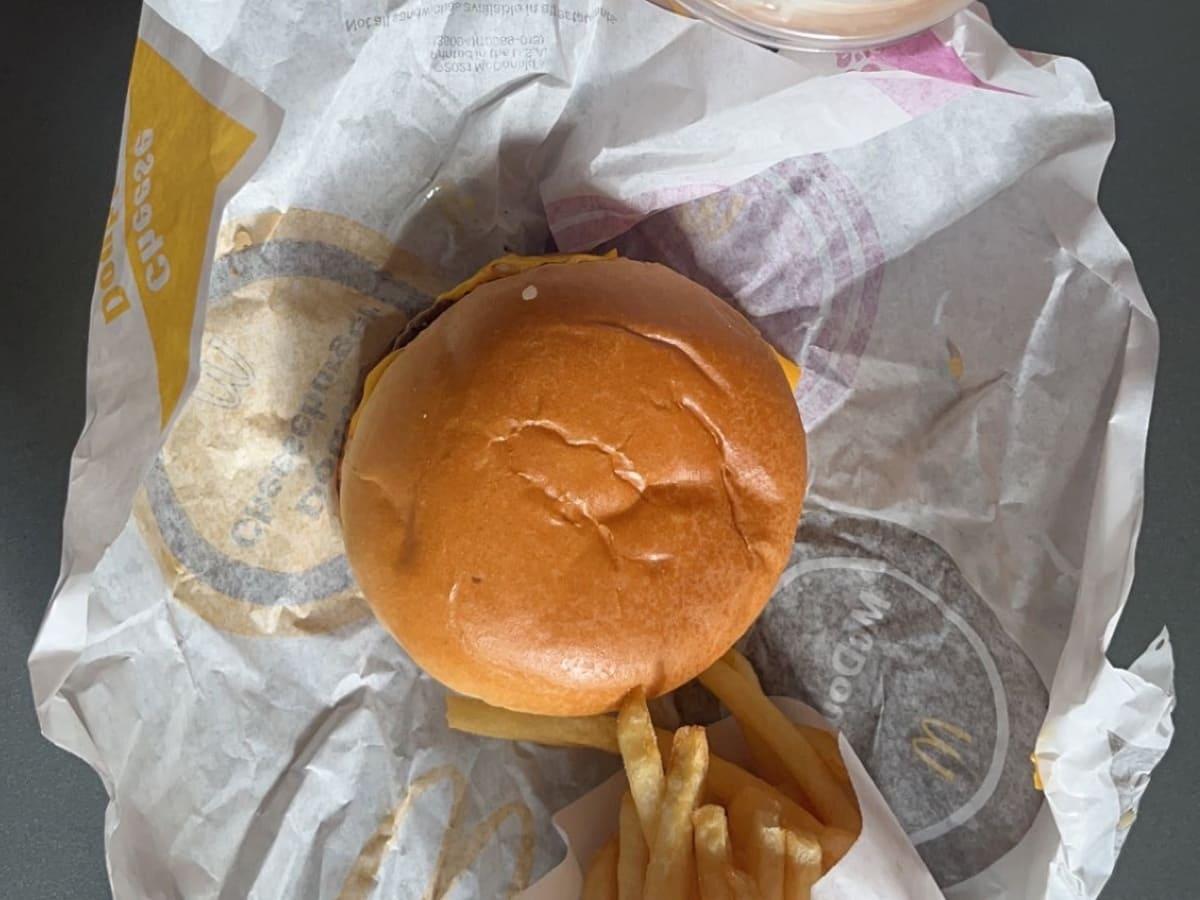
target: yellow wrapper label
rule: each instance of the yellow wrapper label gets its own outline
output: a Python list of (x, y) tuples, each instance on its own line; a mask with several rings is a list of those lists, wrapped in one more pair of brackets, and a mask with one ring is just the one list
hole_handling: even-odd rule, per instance
[(157, 369), (161, 422), (164, 426), (180, 401), (191, 363), (189, 350), (203, 266), (208, 250), (207, 236), (218, 186), (254, 142), (255, 134), (202, 97), (175, 68), (141, 39), (135, 49), (128, 99), (128, 123), (124, 151), (124, 232), (126, 248), (152, 342)]
[[(204, 298), (219, 216), (230, 195), (263, 158), (278, 128), (279, 112), (269, 100), (206, 57), (197, 46), (150, 11), (145, 9), (130, 74), (117, 184), (102, 244), (95, 299), (98, 329), (126, 353), (147, 345), (153, 356), (160, 431), (178, 410), (197, 365), (196, 349), (203, 322), (197, 311)], [(137, 340), (129, 325), (140, 311), (145, 323), (144, 336)]]

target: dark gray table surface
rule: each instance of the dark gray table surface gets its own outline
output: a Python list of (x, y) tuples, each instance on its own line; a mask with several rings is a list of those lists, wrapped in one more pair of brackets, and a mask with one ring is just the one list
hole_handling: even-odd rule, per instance
[[(6, 6), (0, 62), (0, 101), (6, 106), (0, 150), (2, 289), (0, 305), (0, 898), (108, 898), (103, 851), (104, 790), (90, 769), (40, 737), (31, 701), (25, 660), (57, 575), (69, 456), (82, 422), (88, 308), (105, 214), (112, 186), (126, 80), (140, 4), (135, 0), (105, 3), (68, 1)], [(1200, 378), (1200, 108), (1200, 5), (1181, 0), (994, 0), (991, 11), (1000, 30), (1016, 45), (1073, 56), (1089, 65), (1116, 111), (1119, 138), (1103, 184), (1102, 207), (1129, 248), (1161, 326), (1162, 353), (1147, 465), (1147, 504), (1132, 598), (1109, 655), (1123, 666), (1147, 645), (1164, 622), (1170, 627), (1179, 657), (1176, 743), (1155, 776), (1106, 898), (1181, 900), (1200, 895), (1200, 782), (1189, 762), (1200, 757), (1200, 733), (1195, 724), (1200, 675), (1196, 649), (1200, 642), (1200, 493), (1196, 471)]]

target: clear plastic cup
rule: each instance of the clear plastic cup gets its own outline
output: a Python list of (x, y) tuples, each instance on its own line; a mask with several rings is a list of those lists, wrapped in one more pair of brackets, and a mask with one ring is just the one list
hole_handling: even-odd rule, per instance
[(970, 4), (971, 0), (670, 0), (670, 5), (677, 5), (696, 17), (755, 43), (783, 49), (826, 50), (841, 51), (879, 46), (903, 39), (943, 21)]

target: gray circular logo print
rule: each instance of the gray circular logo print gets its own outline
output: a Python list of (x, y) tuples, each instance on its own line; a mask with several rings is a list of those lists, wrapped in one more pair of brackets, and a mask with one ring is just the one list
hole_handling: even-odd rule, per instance
[(746, 649), (769, 693), (798, 697), (821, 711), (844, 732), (940, 885), (947, 888), (981, 872), (1016, 845), (1032, 824), (1043, 798), (1033, 785), (1029, 758), (1048, 705), (1048, 693), (1035, 669), (944, 550), (929, 539), (891, 523), (809, 509), (801, 525), (791, 560), (767, 609), (747, 638)]
[[(267, 236), (221, 254), (214, 259), (197, 385), (146, 479), (139, 521), (171, 580), (173, 597), (218, 628), (238, 634), (292, 637), (326, 632), (367, 616), (342, 549), (333, 486), (346, 428), (366, 372), (385, 354), (396, 334), (432, 300), (359, 250), (372, 237), (310, 214), (287, 226), (291, 234), (308, 227), (314, 238)], [(351, 249), (320, 240), (321, 235), (344, 239)]]

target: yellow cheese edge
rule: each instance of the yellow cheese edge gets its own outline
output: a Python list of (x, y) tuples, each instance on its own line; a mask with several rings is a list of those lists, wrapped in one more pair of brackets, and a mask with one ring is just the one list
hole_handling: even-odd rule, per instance
[[(528, 256), (509, 254), (490, 262), (469, 278), (437, 297), (436, 302), (459, 300), (483, 284), (547, 265), (558, 265), (611, 260), (618, 258), (616, 250), (610, 250), (602, 255), (577, 253)], [(400, 348), (392, 351), (371, 369), (364, 381), (362, 397), (348, 424), (346, 434), (347, 440), (353, 436), (361, 412), (384, 374), (404, 348)], [(799, 382), (802, 371), (793, 361), (773, 350), (793, 394)]]

